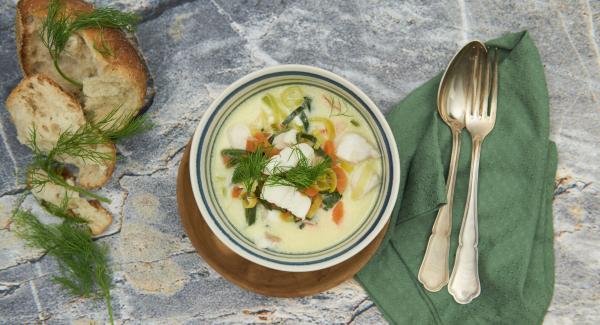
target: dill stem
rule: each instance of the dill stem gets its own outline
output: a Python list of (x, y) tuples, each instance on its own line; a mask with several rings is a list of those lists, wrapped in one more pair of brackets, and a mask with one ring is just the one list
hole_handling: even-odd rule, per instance
[(65, 187), (84, 195), (92, 198), (102, 202), (110, 204), (111, 200), (102, 196), (96, 194), (78, 187), (67, 184)]
[(53, 61), (54, 66), (57, 71), (64, 79), (73, 84), (79, 88), (83, 88), (83, 84), (71, 78), (64, 74), (64, 73), (59, 66), (57, 57)]
[(110, 323), (114, 325), (113, 313), (111, 303), (111, 299), (110, 290), (104, 290), (105, 292), (104, 297), (105, 295), (105, 302), (106, 304), (109, 317)]
[(111, 200), (102, 196), (96, 194), (86, 190), (77, 186), (74, 186), (68, 183), (62, 179), (57, 179), (53, 177), (50, 177), (53, 179), (49, 180), (54, 183), (62, 186), (68, 189), (79, 193), (97, 200), (106, 203), (111, 203)]

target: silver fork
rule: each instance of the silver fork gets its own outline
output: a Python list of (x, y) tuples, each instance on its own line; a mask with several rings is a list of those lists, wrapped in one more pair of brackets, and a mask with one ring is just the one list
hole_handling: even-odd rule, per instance
[[(478, 270), (478, 238), (477, 205), (478, 179), (481, 146), (485, 138), (494, 127), (496, 117), (498, 78), (498, 57), (497, 50), (494, 50), (493, 70), (490, 74), (490, 63), (486, 61), (475, 62), (473, 69), (473, 77), (476, 86), (472, 95), (470, 108), (465, 116), (466, 127), (472, 138), (472, 154), (469, 186), (465, 210), (459, 236), (459, 243), (456, 253), (454, 265), (448, 287), (448, 292), (454, 297), (455, 301), (461, 304), (467, 304), (479, 295), (481, 291)], [(485, 75), (481, 75), (485, 69)]]

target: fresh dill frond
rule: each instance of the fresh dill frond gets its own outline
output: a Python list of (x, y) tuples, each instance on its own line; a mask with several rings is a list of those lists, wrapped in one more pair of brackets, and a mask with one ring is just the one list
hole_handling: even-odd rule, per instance
[(73, 33), (86, 28), (109, 28), (118, 29), (129, 32), (135, 30), (135, 24), (140, 20), (138, 15), (131, 13), (125, 13), (111, 7), (97, 8), (90, 12), (80, 12), (72, 14), (65, 13), (61, 5), (60, 0), (51, 0), (48, 6), (47, 15), (46, 19), (42, 23), (42, 27), (39, 34), (42, 42), (48, 50), (53, 62), (55, 68), (60, 75), (66, 80), (80, 88), (82, 87), (82, 83), (66, 75), (61, 69), (59, 65), (59, 60), (62, 53), (65, 49), (69, 39)]
[(66, 168), (64, 164), (57, 161), (67, 157), (79, 159), (85, 162), (91, 161), (99, 164), (114, 158), (110, 153), (98, 151), (97, 147), (101, 145), (107, 145), (119, 140), (137, 135), (151, 129), (153, 125), (146, 116), (137, 116), (133, 113), (125, 116), (116, 117), (120, 106), (110, 112), (98, 122), (88, 122), (75, 131), (69, 130), (61, 132), (55, 145), (49, 150), (42, 150), (38, 144), (38, 135), (35, 127), (31, 127), (28, 143), (33, 152), (33, 159), (28, 169), (27, 178), (28, 184), (34, 188), (42, 187), (49, 182), (62, 186), (67, 189), (98, 200), (109, 203), (108, 199), (86, 190), (65, 180), (61, 172)]
[(136, 111), (124, 116), (117, 117), (116, 114), (120, 109), (121, 105), (112, 110), (99, 121), (90, 123), (92, 126), (99, 131), (100, 135), (106, 140), (113, 142), (138, 135), (151, 129), (155, 126), (149, 119), (148, 115), (139, 115), (138, 117)]
[[(74, 191), (84, 195), (109, 204), (110, 200), (66, 181), (62, 174), (66, 168), (64, 164), (56, 161), (56, 157), (66, 153), (60, 151), (56, 146), (47, 154), (42, 151), (37, 142), (37, 132), (34, 126), (30, 131), (30, 136), (28, 143), (33, 152), (33, 158), (27, 169), (26, 176), (26, 183), (33, 189), (41, 190), (48, 183), (52, 183), (63, 187), (68, 190)], [(68, 149), (72, 151), (73, 147)]]
[(71, 23), (71, 27), (73, 31), (89, 28), (107, 28), (118, 29), (127, 32), (134, 32), (136, 24), (140, 21), (140, 16), (134, 13), (123, 12), (111, 7), (99, 7), (90, 12), (85, 12), (77, 13)]
[(93, 48), (98, 52), (104, 56), (106, 57), (111, 56), (113, 56), (113, 52), (108, 45), (104, 37), (104, 33), (102, 28), (100, 31), (100, 46), (97, 45), (95, 41), (93, 44)]
[(99, 164), (112, 159), (112, 155), (107, 152), (101, 152), (97, 150), (96, 146), (109, 144), (112, 142), (105, 137), (89, 123), (87, 123), (75, 131), (68, 130), (61, 132), (57, 141), (53, 148), (49, 152), (47, 156), (51, 160), (55, 160), (60, 157), (69, 157), (78, 158), (84, 161), (91, 161)]
[(69, 191), (65, 189), (65, 192), (62, 200), (61, 201), (60, 205), (56, 205), (50, 202), (46, 201), (39, 201), (40, 205), (49, 213), (55, 216), (59, 217), (63, 219), (67, 222), (82, 223), (87, 223), (88, 221), (76, 215), (70, 210), (69, 205), (70, 200), (69, 195)]
[(45, 185), (51, 183), (62, 187), (66, 189), (97, 200), (106, 203), (111, 203), (111, 200), (82, 188), (82, 187), (67, 182), (60, 171), (65, 169), (64, 165), (57, 163), (50, 166), (44, 164), (39, 167), (33, 162), (29, 167), (27, 173), (27, 182), (32, 189), (42, 190)]
[(110, 286), (112, 278), (108, 265), (107, 252), (107, 247), (96, 244), (92, 239), (90, 231), (86, 226), (67, 222), (56, 225), (44, 225), (30, 211), (18, 210), (13, 213), (13, 221), (16, 226), (16, 233), (21, 237), (26, 240), (29, 246), (44, 250), (56, 259), (61, 271), (61, 276), (56, 276), (52, 279), (75, 296), (104, 298), (107, 307), (110, 321), (113, 324), (113, 316), (110, 295)]
[(35, 128), (32, 128), (30, 132), (29, 146), (30, 146), (33, 152), (33, 158), (27, 169), (26, 176), (26, 183), (33, 189), (41, 190), (48, 183), (53, 183), (63, 187), (68, 190), (74, 191), (86, 196), (96, 199), (103, 202), (110, 203), (110, 200), (86, 190), (78, 186), (71, 184), (64, 179), (62, 172), (66, 169), (65, 165), (54, 160), (55, 155), (51, 156), (44, 153), (37, 144), (37, 133)]
[(242, 184), (248, 193), (253, 190), (253, 186), (263, 177), (263, 171), (269, 160), (264, 153), (263, 149), (260, 145), (255, 152), (250, 152), (246, 155), (239, 158), (239, 162), (234, 170), (232, 178), (232, 182), (238, 184)]
[(298, 164), (290, 169), (284, 169), (280, 167), (275, 167), (271, 176), (267, 178), (265, 185), (285, 185), (294, 187), (301, 190), (305, 189), (313, 185), (318, 178), (324, 174), (331, 166), (331, 160), (329, 157), (325, 157), (316, 164), (312, 165), (306, 156), (299, 149), (295, 148), (293, 154), (298, 155)]

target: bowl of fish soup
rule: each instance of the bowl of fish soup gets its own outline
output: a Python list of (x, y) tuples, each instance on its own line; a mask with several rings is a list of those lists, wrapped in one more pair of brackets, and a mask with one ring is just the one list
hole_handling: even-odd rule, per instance
[(397, 197), (399, 182), (399, 157), (392, 133), (379, 109), (363, 92), (346, 80), (330, 72), (315, 67), (299, 65), (283, 65), (268, 68), (252, 73), (233, 83), (214, 101), (204, 114), (192, 138), (190, 161), (190, 176), (195, 200), (204, 219), (216, 236), (230, 249), (254, 263), (280, 271), (301, 272), (319, 270), (343, 262), (365, 248), (377, 235), (388, 221)]

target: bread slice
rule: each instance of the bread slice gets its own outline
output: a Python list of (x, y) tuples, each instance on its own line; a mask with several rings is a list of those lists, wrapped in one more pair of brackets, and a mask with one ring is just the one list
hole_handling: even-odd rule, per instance
[[(65, 196), (67, 196), (67, 207), (69, 212), (78, 217), (87, 221), (90, 229), (93, 235), (98, 235), (102, 233), (109, 227), (112, 222), (112, 215), (95, 200), (88, 200), (81, 198), (77, 192), (68, 190), (62, 186), (49, 182), (44, 185), (32, 188), (32, 194), (43, 203), (47, 202), (60, 207), (64, 202)], [(39, 170), (35, 171), (36, 175), (45, 175), (44, 171)], [(66, 181), (71, 184), (75, 184), (72, 178), (66, 177)]]
[[(114, 29), (87, 29), (76, 32), (69, 39), (65, 50), (59, 59), (59, 65), (66, 75), (82, 83), (81, 89), (61, 77), (56, 70), (50, 55), (39, 34), (46, 16), (49, 0), (20, 0), (17, 5), (16, 30), (16, 38), (19, 61), (25, 76), (41, 73), (47, 75), (80, 101), (86, 117), (98, 121), (115, 108), (119, 109), (116, 118), (137, 114), (143, 105), (146, 92), (147, 76), (146, 69), (138, 52), (122, 32)], [(88, 12), (94, 9), (93, 5), (77, 0), (61, 0), (65, 14), (73, 14), (79, 12)], [(95, 49), (101, 48), (104, 43), (112, 53), (108, 56)]]
[[(84, 114), (78, 102), (70, 95), (62, 90), (57, 84), (47, 77), (42, 75), (33, 75), (22, 80), (10, 94), (6, 102), (6, 106), (15, 125), (18, 141), (29, 146), (31, 131), (34, 127), (37, 135), (36, 142), (41, 151), (47, 153), (55, 146), (61, 133), (68, 130), (75, 131), (85, 124)], [(112, 159), (100, 162), (84, 161), (79, 158), (69, 157), (56, 157), (59, 161), (75, 165), (79, 170), (77, 179), (81, 186), (89, 189), (101, 186), (110, 179), (116, 163), (116, 149), (114, 144), (96, 145), (95, 150), (111, 154)]]

